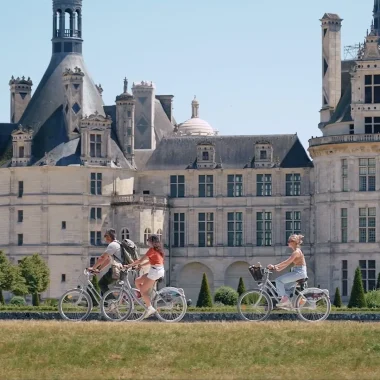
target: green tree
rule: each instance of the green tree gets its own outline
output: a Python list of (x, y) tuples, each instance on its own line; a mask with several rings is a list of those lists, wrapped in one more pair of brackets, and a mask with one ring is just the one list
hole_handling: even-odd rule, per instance
[(16, 266), (12, 266), (11, 271), (12, 280), (11, 289), (10, 289), (13, 294), (17, 296), (24, 296), (28, 294), (29, 293), (28, 288), (26, 285), (26, 281), (24, 277), (22, 275), (20, 267)]
[(338, 308), (341, 308), (342, 306), (342, 302), (340, 293), (339, 288), (340, 287), (337, 287), (335, 293), (333, 305)]
[[(94, 275), (91, 281), (96, 291), (100, 294), (101, 294), (100, 288), (97, 276), (95, 275)], [(94, 296), (90, 293), (91, 298), (94, 306), (96, 306), (98, 303)]]
[(376, 289), (380, 290), (380, 271), (378, 275)]
[(350, 298), (348, 306), (350, 308), (362, 308), (366, 307), (366, 302), (362, 279), (360, 268), (358, 267), (355, 272), (354, 282), (352, 287), (351, 292)]
[(48, 266), (39, 254), (35, 254), (25, 258), (21, 261), (19, 265), (22, 275), (25, 279), (29, 294), (32, 294), (33, 298), (33, 306), (39, 306), (39, 293), (45, 291), (49, 285), (49, 278), (50, 272)]
[(204, 273), (203, 276), (200, 290), (197, 302), (197, 307), (212, 307), (212, 300), (211, 293), (207, 278), (206, 273)]
[(237, 291), (237, 292), (240, 297), (242, 293), (243, 294), (246, 290), (244, 282), (242, 277), (240, 277), (238, 286)]
[(4, 252), (0, 251), (0, 304), (4, 304), (5, 303), (3, 293), (3, 291), (7, 291), (11, 290), (12, 282), (12, 266), (5, 254)]

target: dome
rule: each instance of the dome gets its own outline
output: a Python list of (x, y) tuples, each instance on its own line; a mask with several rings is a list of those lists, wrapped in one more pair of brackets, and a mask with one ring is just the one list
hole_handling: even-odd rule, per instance
[(217, 134), (216, 132), (210, 124), (206, 121), (200, 118), (199, 117), (199, 103), (195, 96), (192, 102), (192, 117), (188, 120), (178, 126), (178, 133), (181, 135), (204, 135), (208, 136)]

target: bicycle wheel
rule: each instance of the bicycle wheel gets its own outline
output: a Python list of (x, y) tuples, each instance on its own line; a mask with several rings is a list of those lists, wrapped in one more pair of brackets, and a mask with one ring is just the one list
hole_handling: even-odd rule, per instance
[(100, 302), (100, 309), (102, 314), (106, 320), (115, 322), (122, 321), (128, 318), (132, 310), (132, 302), (130, 295), (124, 289), (120, 288), (114, 288), (107, 291), (103, 296)]
[(86, 319), (89, 315), (91, 311), (93, 306), (91, 298), (89, 294), (85, 291), (81, 289), (72, 289), (63, 294), (60, 299), (58, 305), (58, 309), (61, 316), (64, 320), (73, 321), (81, 321)]
[(323, 290), (316, 288), (308, 288), (301, 292), (298, 296), (296, 300), (296, 305), (298, 316), (301, 320), (308, 322), (318, 322), (327, 319), (330, 313), (331, 309), (331, 303), (329, 297)]
[(243, 320), (250, 321), (257, 321), (257, 322), (266, 320), (268, 318), (273, 307), (272, 301), (270, 297), (267, 293), (262, 291), (258, 289), (253, 289), (255, 290), (250, 290), (244, 293), (239, 297), (237, 306), (239, 313)]
[(164, 322), (179, 322), (183, 318), (186, 313), (187, 309), (187, 304), (184, 293), (182, 289), (170, 287), (166, 287), (158, 291), (153, 301), (153, 307), (157, 310), (156, 314), (158, 319)]

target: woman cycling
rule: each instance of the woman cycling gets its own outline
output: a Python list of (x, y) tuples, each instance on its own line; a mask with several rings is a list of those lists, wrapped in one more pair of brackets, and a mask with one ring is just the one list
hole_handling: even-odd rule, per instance
[(142, 266), (149, 265), (151, 266), (148, 273), (141, 276), (136, 279), (135, 284), (139, 290), (144, 301), (147, 307), (144, 317), (145, 319), (156, 312), (156, 311), (151, 304), (151, 300), (150, 295), (152, 289), (156, 281), (161, 278), (165, 276), (164, 263), (164, 251), (157, 235), (150, 235), (147, 242), (150, 248), (146, 254), (141, 258), (128, 265), (127, 267)]
[(295, 286), (297, 281), (303, 279), (307, 278), (307, 273), (306, 262), (303, 254), (300, 248), (303, 242), (303, 235), (298, 235), (294, 234), (289, 237), (288, 241), (288, 245), (293, 251), (290, 257), (286, 260), (276, 265), (271, 264), (267, 266), (268, 269), (276, 271), (281, 271), (288, 267), (289, 265), (293, 263), (293, 267), (291, 272), (285, 274), (275, 279), (277, 291), (278, 295), (282, 297), (280, 303), (277, 304), (277, 307), (287, 307), (291, 306), (288, 291)]

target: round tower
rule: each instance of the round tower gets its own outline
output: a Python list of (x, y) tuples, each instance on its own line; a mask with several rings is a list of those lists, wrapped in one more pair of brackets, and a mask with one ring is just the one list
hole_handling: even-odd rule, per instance
[(53, 0), (53, 36), (52, 40), (53, 46), (53, 54), (72, 53), (82, 54), (82, 0)]

